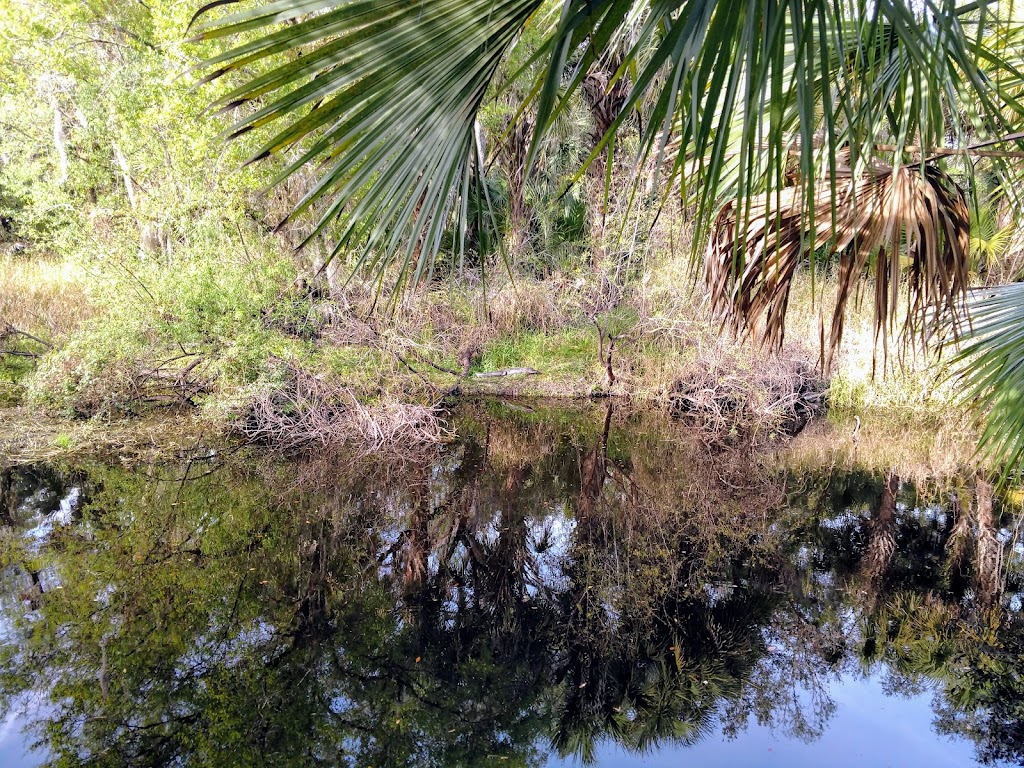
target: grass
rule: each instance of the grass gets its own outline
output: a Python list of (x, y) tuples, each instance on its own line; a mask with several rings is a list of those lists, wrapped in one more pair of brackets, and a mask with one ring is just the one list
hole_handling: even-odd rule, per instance
[(83, 322), (95, 316), (98, 309), (90, 293), (89, 276), (83, 268), (70, 261), (33, 258), (8, 257), (0, 258), (0, 322), (37, 335), (51, 342), (59, 342), (71, 335)]
[(36, 370), (36, 356), (64, 343), (87, 321), (99, 312), (88, 290), (88, 276), (84, 270), (70, 262), (45, 259), (8, 257), (0, 258), (0, 406), (15, 405), (25, 397), (26, 383)]

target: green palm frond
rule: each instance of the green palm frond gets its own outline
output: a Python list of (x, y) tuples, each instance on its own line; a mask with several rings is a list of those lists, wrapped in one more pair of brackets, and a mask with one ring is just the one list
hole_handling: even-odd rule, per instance
[[(338, 223), (337, 253), (345, 247), (363, 245), (362, 263), (380, 273), (397, 262), (399, 284), (418, 281), (431, 267), (450, 223), (462, 234), (469, 229), (467, 203), (471, 184), (479, 184), (484, 161), (475, 118), (501, 61), (543, 2), (539, 0), (390, 0), (278, 0), (200, 23), (193, 40), (246, 39), (243, 43), (206, 60), (200, 68), (208, 71), (204, 82), (230, 75), (241, 77), (243, 83), (213, 103), (213, 108), (250, 110), (226, 135), (230, 139), (252, 130), (262, 130), (270, 136), (249, 162), (287, 152), (299, 154), (276, 178), (278, 183), (308, 165), (317, 168), (318, 179), (290, 216), (294, 217), (316, 207), (317, 224), (310, 238)], [(592, 60), (628, 15), (631, 3), (594, 4), (576, 1), (555, 25), (539, 20), (548, 33), (536, 55), (563, 64), (567, 51), (587, 41), (582, 59)], [(561, 83), (561, 68), (548, 66), (538, 102), (552, 122), (556, 116), (551, 108)], [(235, 0), (221, 0), (201, 8), (196, 19)]]
[[(308, 164), (318, 169), (317, 181), (296, 206), (293, 217), (316, 206), (318, 220), (311, 238), (337, 222), (340, 227), (338, 250), (356, 243), (368, 244), (362, 258), (379, 269), (396, 260), (400, 265), (399, 282), (419, 280), (437, 252), (446, 228), (454, 218), (460, 231), (467, 230), (469, 187), (481, 183), (482, 162), (474, 128), (477, 112), (503, 55), (540, 4), (537, 0), (431, 0), (424, 2), (361, 0), (280, 0), (205, 21), (195, 28), (195, 41), (225, 38), (248, 40), (203, 62), (207, 81), (234, 73), (243, 82), (211, 105), (214, 109), (248, 111), (226, 134), (230, 139), (252, 130), (263, 130), (268, 138), (250, 163), (272, 154), (292, 153), (298, 156), (279, 174), (278, 183)], [(210, 13), (208, 5), (197, 16)]]
[(958, 370), (965, 400), (985, 418), (981, 442), (981, 454), (1002, 466), (1005, 478), (1024, 461), (1024, 282), (994, 288), (976, 289), (969, 299), (971, 325), (963, 331), (961, 348), (952, 361), (953, 367)]
[[(591, 68), (613, 44), (625, 53), (607, 88), (626, 76), (632, 81), (629, 99), (589, 159), (593, 161), (637, 110), (645, 112), (635, 167), (660, 166), (696, 195), (699, 222), (708, 223), (723, 199), (743, 200), (781, 187), (794, 149), (801, 167), (800, 196), (812, 210), (817, 179), (829, 183), (840, 146), (848, 146), (855, 158), (869, 160), (879, 139), (937, 146), (950, 130), (946, 116), (969, 96), (970, 108), (961, 110), (977, 135), (986, 137), (1003, 129), (1005, 112), (1024, 113), (1014, 97), (1021, 79), (992, 76), (1006, 67), (986, 41), (991, 39), (983, 5), (966, 10), (951, 2), (928, 0), (913, 8), (899, 0), (786, 0), (782, 2), (702, 0), (564, 0), (559, 13), (543, 13), (541, 0), (275, 0), (213, 19), (224, 1), (201, 9), (197, 40), (231, 39), (239, 44), (203, 62), (207, 80), (230, 74), (242, 82), (214, 106), (249, 110), (228, 135), (259, 129), (269, 136), (254, 159), (287, 151), (298, 155), (281, 174), (281, 179), (310, 164), (318, 168), (318, 180), (294, 212), (317, 208), (319, 232), (339, 221), (339, 249), (361, 244), (365, 262), (379, 269), (399, 263), (401, 280), (425, 274), (441, 244), (443, 230), (453, 222), (464, 232), (466, 191), (479, 175), (474, 128), (476, 114), (501, 62), (531, 18), (540, 25), (528, 63), (542, 65), (531, 93), (536, 124), (528, 160), (535, 161), (546, 133), (569, 106)], [(737, 248), (735, 272), (742, 274), (743, 248)]]
[(1016, 228), (1012, 223), (999, 228), (994, 207), (988, 204), (972, 211), (970, 231), (970, 253), (972, 261), (972, 272), (976, 273), (997, 263), (1008, 250)]

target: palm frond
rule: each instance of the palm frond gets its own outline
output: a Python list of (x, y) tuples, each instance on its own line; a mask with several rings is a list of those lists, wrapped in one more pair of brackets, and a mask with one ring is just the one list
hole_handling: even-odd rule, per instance
[(995, 208), (991, 204), (972, 209), (970, 244), (973, 271), (978, 272), (987, 270), (999, 262), (1010, 246), (1016, 227), (1011, 223), (1003, 227), (999, 227)]
[[(886, 350), (890, 331), (903, 319), (906, 339), (927, 337), (936, 329), (925, 320), (960, 308), (970, 269), (969, 221), (964, 194), (939, 167), (953, 165), (973, 183), (974, 162), (964, 162), (960, 149), (1021, 140), (1016, 129), (1022, 124), (1020, 48), (1015, 34), (995, 33), (1006, 25), (986, 12), (986, 6), (924, 3), (919, 10), (903, 4), (880, 3), (873, 9), (855, 3), (822, 24), (833, 41), (818, 63), (802, 60), (797, 33), (790, 37), (789, 70), (780, 78), (785, 87), (768, 91), (777, 102), (764, 130), (751, 127), (749, 114), (740, 114), (727, 128), (731, 140), (716, 193), (723, 206), (720, 217), (706, 216), (711, 227), (705, 273), (717, 308), (735, 329), (750, 333), (763, 318), (762, 336), (771, 344), (781, 344), (790, 281), (800, 262), (815, 273), (817, 249), (841, 254), (839, 292), (828, 337), (822, 336), (822, 354), (831, 359), (842, 339), (844, 310), (851, 297), (873, 277), (876, 338)], [(1001, 152), (985, 150), (986, 162), (1003, 184), (1012, 177)], [(683, 176), (702, 160), (700, 153), (681, 153), (677, 163)], [(910, 287), (909, 313), (904, 314), (900, 284)], [(910, 263), (905, 281), (899, 267)], [(802, 44), (821, 44), (823, 35)]]
[[(838, 288), (827, 346), (830, 358), (841, 342), (846, 310), (866, 274), (874, 276), (874, 319), (876, 334), (885, 348), (904, 281), (909, 288), (911, 310), (904, 333), (928, 332), (928, 313), (937, 310), (958, 314), (969, 279), (969, 209), (962, 191), (936, 165), (892, 167), (876, 160), (862, 172), (854, 171), (846, 161), (835, 172), (835, 189), (826, 185), (817, 190), (809, 210), (797, 185), (750, 198), (744, 221), (734, 205), (726, 204), (715, 222), (705, 257), (705, 274), (714, 308), (739, 334), (757, 334), (767, 343), (778, 348), (783, 342), (790, 290), (800, 262), (820, 249), (839, 255)], [(735, 270), (737, 249), (744, 248), (742, 271)], [(904, 252), (911, 265), (905, 279), (901, 261)]]
[[(245, 36), (248, 41), (204, 61), (207, 81), (237, 72), (243, 82), (211, 105), (216, 109), (248, 111), (228, 132), (228, 139), (259, 128), (270, 136), (249, 163), (273, 154), (295, 156), (275, 181), (279, 182), (309, 164), (319, 169), (318, 180), (293, 210), (292, 217), (316, 207), (317, 223), (311, 238), (339, 221), (338, 250), (361, 242), (368, 246), (362, 259), (379, 270), (398, 261), (400, 282), (418, 281), (430, 266), (452, 218), (466, 231), (468, 186), (480, 183), (481, 165), (474, 127), (480, 104), (502, 57), (540, 4), (539, 0), (426, 0), (278, 0), (200, 23), (195, 29), (197, 41)], [(258, 75), (248, 74), (253, 67), (264, 70)]]
[[(1016, 100), (1021, 76), (996, 77), (1010, 66), (993, 47), (992, 25), (947, 0), (927, 0), (913, 9), (900, 0), (786, 0), (782, 2), (702, 0), (564, 0), (557, 18), (540, 11), (542, 0), (275, 0), (213, 18), (224, 1), (200, 10), (196, 39), (241, 41), (201, 64), (207, 79), (229, 76), (242, 82), (214, 106), (248, 111), (227, 135), (259, 129), (269, 136), (253, 159), (288, 152), (295, 156), (280, 179), (309, 164), (319, 168), (318, 180), (294, 212), (317, 209), (316, 234), (339, 221), (338, 249), (362, 244), (364, 261), (380, 269), (397, 261), (402, 276), (422, 277), (439, 249), (445, 227), (466, 216), (465, 191), (480, 178), (473, 120), (502, 60), (531, 17), (544, 21), (528, 62), (540, 64), (538, 78), (526, 101), (535, 100), (535, 125), (528, 161), (535, 161), (546, 135), (612, 45), (626, 50), (605, 87), (610, 93), (624, 77), (632, 83), (628, 99), (587, 161), (593, 163), (637, 110), (645, 112), (635, 166), (662, 165), (688, 190), (697, 190), (698, 220), (705, 229), (724, 198), (736, 200), (743, 221), (746, 197), (782, 187), (792, 148), (798, 146), (803, 207), (812, 215), (818, 186), (835, 184), (838, 147), (848, 145), (854, 157), (869, 160), (879, 134), (901, 147), (913, 138), (926, 147), (939, 144), (949, 130), (946, 115), (962, 113), (976, 136), (988, 137), (1004, 127), (1006, 112), (1018, 117), (1024, 110)], [(820, 152), (814, 150), (814, 134), (824, 137)], [(733, 271), (744, 271), (740, 251)]]
[(961, 347), (951, 362), (961, 384), (965, 401), (984, 418), (980, 452), (985, 457), (1001, 466), (1004, 480), (1019, 467), (1024, 459), (1024, 283), (1014, 283), (1009, 285), (972, 291), (969, 301), (971, 324), (963, 331)]

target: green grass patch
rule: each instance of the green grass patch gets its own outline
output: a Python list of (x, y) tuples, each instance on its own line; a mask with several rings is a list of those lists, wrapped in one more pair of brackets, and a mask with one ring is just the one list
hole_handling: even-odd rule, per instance
[(518, 367), (532, 367), (547, 375), (557, 377), (585, 377), (592, 374), (597, 364), (597, 343), (596, 332), (581, 328), (567, 328), (554, 332), (530, 331), (496, 339), (486, 346), (476, 371), (495, 370)]

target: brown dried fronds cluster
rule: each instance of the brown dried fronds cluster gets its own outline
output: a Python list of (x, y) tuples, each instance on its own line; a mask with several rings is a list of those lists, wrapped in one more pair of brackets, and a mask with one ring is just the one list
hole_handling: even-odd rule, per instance
[(846, 310), (870, 274), (873, 278), (874, 331), (886, 350), (888, 337), (904, 310), (901, 300), (903, 258), (910, 260), (907, 281), (909, 297), (902, 337), (904, 343), (927, 335), (927, 314), (958, 313), (969, 282), (969, 210), (964, 195), (948, 175), (934, 165), (908, 165), (895, 168), (876, 161), (861, 173), (843, 161), (835, 174), (834, 183), (821, 183), (814, 192), (812, 212), (804, 204), (804, 189), (790, 186), (773, 195), (752, 197), (739, 211), (735, 203), (726, 204), (714, 225), (706, 253), (705, 274), (714, 310), (738, 333), (758, 335), (772, 347), (781, 347), (790, 292), (799, 263), (822, 248), (839, 255), (838, 284), (829, 336), (821, 339), (827, 368), (842, 340)]
[(283, 381), (277, 386), (264, 388), (251, 397), (236, 424), (238, 431), (249, 440), (285, 452), (292, 452), (352, 446), (365, 453), (387, 450), (405, 450), (441, 442), (446, 434), (441, 420), (434, 409), (421, 405), (401, 402), (386, 396), (372, 404), (361, 403), (350, 388), (321, 376), (313, 375), (293, 363), (286, 363)]

